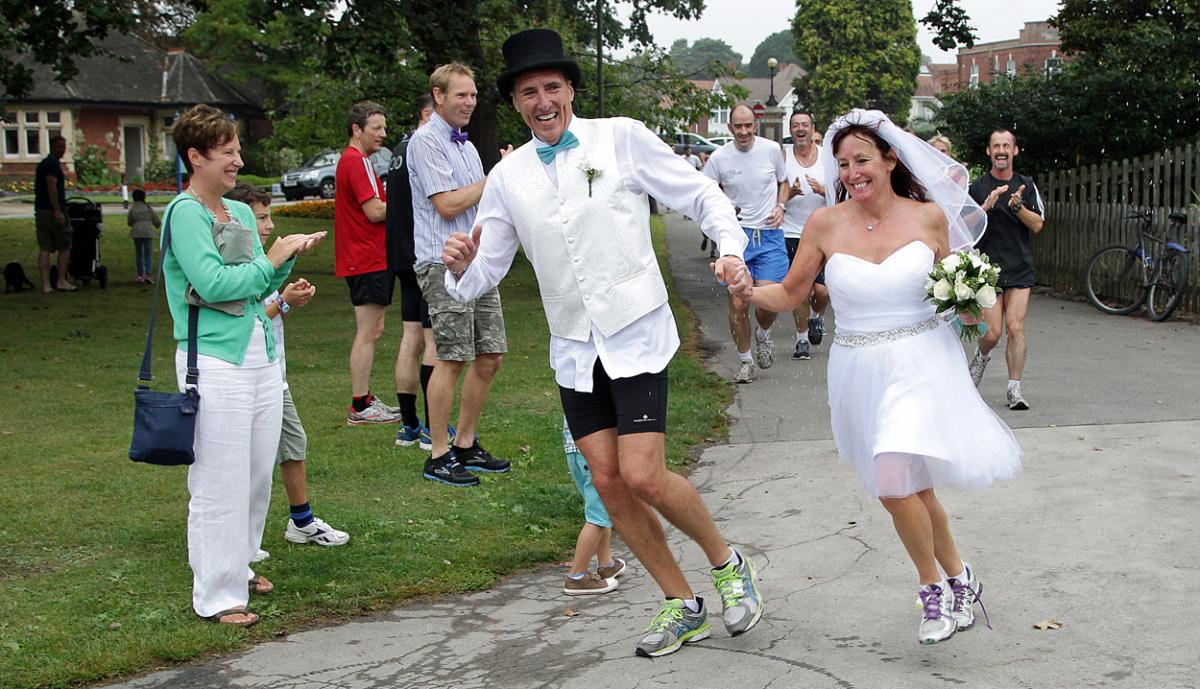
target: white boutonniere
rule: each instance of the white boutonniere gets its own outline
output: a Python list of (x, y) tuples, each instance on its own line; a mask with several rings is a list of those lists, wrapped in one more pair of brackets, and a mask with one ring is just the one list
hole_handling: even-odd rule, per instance
[(602, 174), (602, 170), (595, 167), (588, 161), (584, 161), (579, 165), (579, 169), (584, 173), (588, 183), (589, 198), (592, 196), (592, 182)]

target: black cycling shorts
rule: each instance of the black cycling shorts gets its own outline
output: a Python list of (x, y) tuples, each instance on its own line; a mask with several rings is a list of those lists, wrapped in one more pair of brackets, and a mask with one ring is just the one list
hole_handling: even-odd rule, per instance
[(598, 358), (593, 369), (593, 392), (585, 393), (559, 386), (561, 401), (570, 431), (576, 440), (595, 432), (616, 427), (618, 435), (653, 432), (665, 434), (668, 391), (668, 376), (666, 368), (656, 373), (647, 373), (627, 378), (610, 379)]
[(396, 277), (400, 284), (401, 292), (401, 316), (403, 322), (421, 322), (423, 328), (432, 328), (428, 307), (416, 278), (415, 272), (410, 269), (395, 272)]
[(345, 278), (347, 284), (349, 288), (352, 305), (358, 306), (371, 304), (372, 305), (389, 306), (392, 301), (394, 280), (391, 271), (386, 270), (372, 272), (349, 276)]

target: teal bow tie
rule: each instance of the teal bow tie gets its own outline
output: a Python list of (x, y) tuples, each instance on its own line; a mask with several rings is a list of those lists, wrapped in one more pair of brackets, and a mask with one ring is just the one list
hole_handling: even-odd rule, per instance
[(579, 142), (576, 136), (569, 131), (564, 131), (558, 142), (553, 145), (537, 147), (536, 151), (542, 163), (548, 165), (553, 161), (557, 152), (574, 148), (579, 146)]

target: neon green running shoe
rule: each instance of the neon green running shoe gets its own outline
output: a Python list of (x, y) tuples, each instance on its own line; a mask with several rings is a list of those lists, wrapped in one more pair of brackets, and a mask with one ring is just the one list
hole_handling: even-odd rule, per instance
[(759, 622), (763, 611), (763, 601), (755, 582), (755, 572), (752, 562), (738, 551), (738, 558), (742, 561), (737, 565), (731, 563), (722, 568), (712, 570), (715, 587), (722, 599), (724, 624), (731, 636), (737, 636), (750, 630)]
[(696, 598), (700, 604), (700, 612), (693, 613), (686, 607), (681, 599), (670, 598), (648, 626), (647, 633), (638, 643), (636, 649), (637, 655), (650, 658), (663, 656), (676, 652), (686, 643), (695, 643), (710, 636), (710, 626), (707, 620), (708, 613), (702, 598)]

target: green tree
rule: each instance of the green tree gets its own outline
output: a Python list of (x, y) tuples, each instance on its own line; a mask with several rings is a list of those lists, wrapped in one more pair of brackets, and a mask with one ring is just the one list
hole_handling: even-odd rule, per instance
[(79, 72), (75, 61), (103, 52), (97, 43), (111, 32), (130, 31), (135, 25), (135, 16), (129, 12), (128, 3), (120, 0), (89, 0), (83, 3), (72, 0), (40, 0), (36, 2), (6, 1), (0, 7), (0, 89), (8, 98), (19, 99), (27, 95), (33, 86), (33, 72), (28, 63), (49, 65), (60, 82), (67, 83)]
[(920, 65), (920, 53), (916, 40), (916, 25), (909, 0), (876, 0), (867, 4), (851, 0), (799, 0), (792, 29), (796, 40), (796, 54), (809, 73), (807, 77), (798, 78), (795, 84), (800, 102), (811, 108), (817, 120), (827, 122), (856, 106), (881, 109), (900, 123), (906, 123)]
[(713, 79), (726, 72), (741, 68), (742, 55), (734, 51), (732, 47), (721, 39), (700, 38), (689, 46), (687, 39), (678, 39), (670, 46), (669, 55), (679, 72), (693, 79)]
[(1060, 169), (1147, 154), (1200, 135), (1200, 82), (1200, 26), (1197, 3), (1165, 0), (1126, 0), (1109, 2), (1065, 0), (1055, 21), (1060, 26), (1063, 49), (1076, 55), (1060, 75), (1049, 80), (1038, 74), (1009, 79), (946, 97), (940, 117), (944, 130), (961, 145), (955, 148), (972, 163), (986, 164), (983, 152), (989, 133), (997, 127), (1008, 127), (1018, 134), (1022, 167), (1032, 171)]
[(768, 59), (774, 57), (781, 63), (792, 63), (796, 64), (800, 62), (795, 53), (795, 40), (791, 30), (785, 30), (770, 35), (757, 46), (748, 64), (747, 71), (749, 76), (764, 78), (771, 76), (767, 65)]

